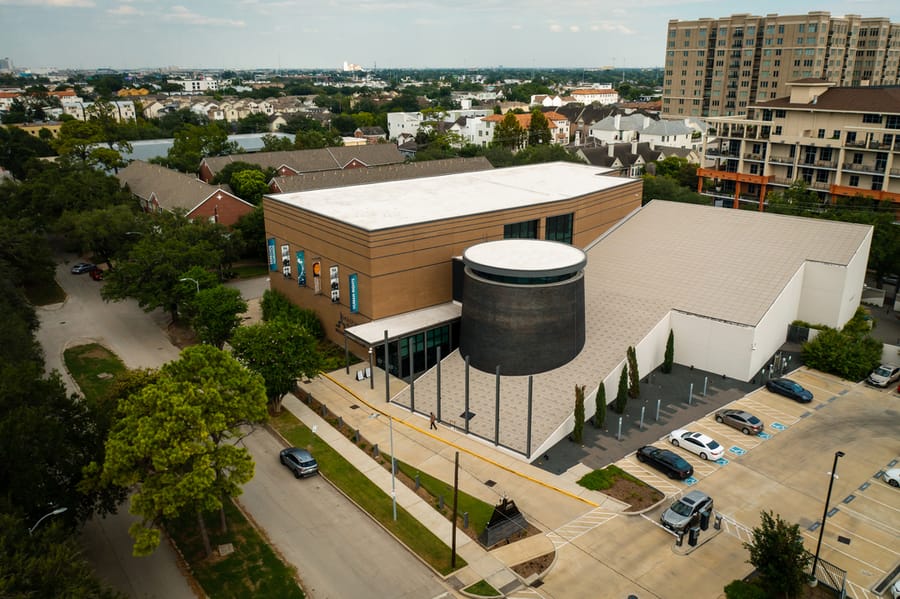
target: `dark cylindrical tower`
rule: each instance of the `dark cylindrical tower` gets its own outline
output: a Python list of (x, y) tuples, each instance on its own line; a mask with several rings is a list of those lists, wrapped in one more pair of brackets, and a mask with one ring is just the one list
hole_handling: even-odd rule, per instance
[(471, 365), (485, 372), (494, 372), (499, 364), (502, 375), (524, 375), (535, 374), (556, 368), (570, 361), (581, 351), (585, 341), (583, 269), (586, 263), (586, 255), (580, 250), (564, 243), (526, 239), (512, 239), (479, 244), (464, 251), (465, 275), (461, 324), (460, 353), (469, 356)]

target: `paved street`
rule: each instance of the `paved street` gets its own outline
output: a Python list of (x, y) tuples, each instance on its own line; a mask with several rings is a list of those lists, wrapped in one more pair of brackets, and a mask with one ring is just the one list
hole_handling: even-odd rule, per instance
[(317, 476), (298, 480), (278, 461), (278, 452), (284, 447), (264, 429), (258, 429), (243, 441), (254, 457), (256, 468), (254, 479), (246, 485), (239, 501), (264, 530), (288, 562), (294, 564), (300, 573), (306, 593), (317, 599), (338, 599), (346, 597), (376, 597), (388, 599), (423, 599), (446, 596), (447, 592), (433, 573), (379, 526), (321, 477)]

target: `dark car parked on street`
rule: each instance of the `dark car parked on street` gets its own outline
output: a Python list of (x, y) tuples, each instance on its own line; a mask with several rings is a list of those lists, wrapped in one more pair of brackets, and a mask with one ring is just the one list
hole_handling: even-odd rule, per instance
[(638, 449), (636, 453), (636, 457), (640, 462), (645, 463), (664, 473), (671, 478), (676, 478), (682, 480), (692, 476), (693, 472), (693, 467), (679, 455), (667, 449), (661, 449), (651, 445), (647, 445)]
[(766, 382), (766, 387), (769, 391), (780, 394), (800, 403), (807, 403), (811, 402), (813, 398), (813, 394), (794, 381), (786, 378), (772, 379)]
[(739, 430), (748, 435), (752, 434), (755, 435), (763, 431), (764, 425), (760, 419), (746, 411), (734, 409), (723, 409), (715, 413), (715, 421), (725, 424)]
[(280, 453), (280, 462), (293, 472), (296, 478), (315, 475), (318, 471), (318, 466), (316, 461), (307, 450), (294, 447), (284, 449)]

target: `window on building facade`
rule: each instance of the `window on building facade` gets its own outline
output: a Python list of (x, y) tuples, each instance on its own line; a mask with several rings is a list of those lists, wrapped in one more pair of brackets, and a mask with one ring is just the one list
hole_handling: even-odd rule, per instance
[(862, 164), (863, 160), (863, 154), (858, 152), (853, 154), (853, 164)]
[(545, 240), (551, 240), (558, 241), (571, 244), (573, 236), (573, 227), (574, 213), (561, 215), (552, 217), (547, 217), (545, 223)]
[(868, 113), (862, 115), (862, 123), (875, 123), (880, 124), (883, 117), (879, 114), (874, 114)]
[(825, 137), (825, 129), (818, 129), (817, 136), (820, 139), (824, 139)]
[(851, 175), (849, 178), (849, 186), (856, 187), (860, 186), (859, 185), (859, 176), (857, 175)]
[(504, 225), (504, 239), (538, 239), (538, 220), (531, 220), (512, 224)]

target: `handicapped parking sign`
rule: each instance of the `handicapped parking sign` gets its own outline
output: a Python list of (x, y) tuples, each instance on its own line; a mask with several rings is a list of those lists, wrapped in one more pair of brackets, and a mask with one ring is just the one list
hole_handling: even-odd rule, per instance
[(692, 477), (687, 477), (689, 478), (684, 479), (685, 484), (689, 486), (695, 485), (698, 481), (696, 478)]
[(741, 456), (745, 454), (746, 450), (738, 446), (732, 446), (729, 450), (729, 451), (737, 456)]
[(729, 460), (725, 458), (720, 458), (716, 460), (716, 463), (722, 466), (727, 465), (729, 462)]
[(786, 430), (788, 427), (778, 422), (774, 422), (772, 423), (771, 424), (771, 428), (780, 431)]
[(765, 432), (761, 432), (756, 436), (764, 440), (769, 439), (771, 438), (771, 434)]

